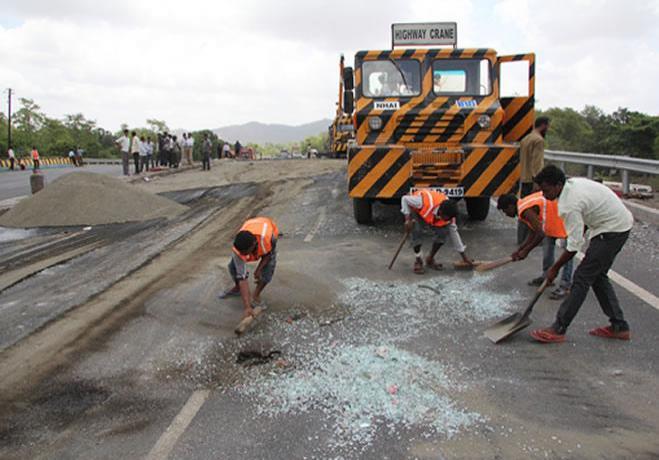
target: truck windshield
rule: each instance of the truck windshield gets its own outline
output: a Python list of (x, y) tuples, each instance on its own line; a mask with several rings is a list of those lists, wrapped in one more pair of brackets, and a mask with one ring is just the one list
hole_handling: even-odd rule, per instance
[(387, 97), (412, 96), (420, 94), (420, 65), (419, 61), (407, 59), (403, 60), (389, 60), (367, 61), (362, 64), (363, 76), (363, 92), (366, 97)]
[(441, 59), (433, 62), (433, 89), (434, 93), (444, 95), (477, 96), (489, 95), (491, 91), (490, 64), (487, 59)]

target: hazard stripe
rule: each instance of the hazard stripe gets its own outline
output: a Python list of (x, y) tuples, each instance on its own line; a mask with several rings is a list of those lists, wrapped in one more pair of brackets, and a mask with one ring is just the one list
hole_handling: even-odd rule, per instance
[[(412, 160), (406, 154), (403, 158), (407, 157), (407, 160), (400, 168), (386, 185), (382, 189), (378, 194), (378, 197), (395, 197), (404, 195), (411, 187), (411, 177)], [(398, 160), (396, 164), (398, 166)]]
[(495, 196), (498, 189), (516, 172), (517, 180), (519, 179), (519, 170), (518, 166), (519, 162), (515, 149), (506, 149), (499, 155), (504, 157), (505, 161), (495, 176), (488, 184), (482, 193), (485, 196)]
[[(384, 190), (387, 185), (396, 174), (400, 172), (403, 168), (410, 160), (409, 154), (406, 154), (404, 150), (400, 150), (400, 155), (373, 184), (366, 193), (366, 196), (370, 197), (379, 196), (386, 196)], [(392, 153), (387, 154), (392, 156)]]
[[(496, 149), (494, 156), (476, 182), (466, 192), (467, 194), (480, 196), (481, 195), (488, 195), (483, 191), (491, 185), (493, 180), (495, 180), (496, 176), (507, 163), (514, 153), (514, 150), (510, 149)], [(495, 185), (492, 190), (497, 189)]]
[(391, 150), (384, 155), (381, 160), (374, 164), (369, 168), (367, 173), (363, 177), (354, 187), (351, 187), (351, 194), (355, 196), (366, 196), (366, 193), (377, 181), (404, 153), (403, 149), (397, 149), (395, 150)]
[[(349, 159), (348, 168), (348, 177), (352, 185), (353, 178), (355, 177), (358, 172), (362, 167), (369, 159), (375, 153), (376, 149), (361, 149)], [(351, 184), (350, 189), (354, 188)]]
[(519, 186), (520, 171), (518, 166), (519, 164), (518, 156), (515, 162), (515, 168), (510, 172), (508, 176), (499, 186), (494, 192), (491, 196), (499, 196), (508, 193), (516, 193)]
[[(466, 191), (470, 189), (473, 185), (479, 181), (481, 176), (490, 163), (495, 159), (500, 148), (486, 148), (484, 149), (475, 149), (467, 155), (465, 162), (463, 165), (463, 176), (462, 183)], [(468, 164), (473, 166), (470, 170), (466, 169)]]

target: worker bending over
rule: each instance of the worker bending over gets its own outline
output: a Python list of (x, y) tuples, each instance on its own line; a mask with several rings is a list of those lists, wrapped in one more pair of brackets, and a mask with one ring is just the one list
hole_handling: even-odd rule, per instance
[[(511, 256), (514, 261), (519, 261), (525, 259), (531, 250), (543, 242), (542, 276), (533, 279), (527, 284), (538, 287), (544, 281), (547, 271), (554, 264), (556, 241), (563, 245), (567, 236), (563, 222), (558, 213), (557, 202), (548, 200), (543, 195), (540, 190), (520, 199), (512, 194), (506, 194), (499, 197), (497, 207), (509, 217), (518, 217), (519, 222), (527, 226), (530, 230), (527, 234), (526, 238), (519, 247)], [(551, 293), (550, 297), (555, 300), (565, 297), (570, 290), (573, 267), (573, 262), (571, 258), (563, 267), (560, 286)]]
[(463, 243), (457, 229), (455, 219), (458, 214), (457, 202), (450, 200), (445, 194), (431, 190), (419, 190), (407, 195), (403, 196), (401, 202), (401, 210), (405, 217), (405, 231), (412, 234), (412, 245), (415, 255), (415, 260), (413, 268), (414, 273), (424, 274), (424, 262), (421, 250), (421, 235), (420, 222), (424, 222), (432, 228), (434, 233), (434, 238), (431, 250), (425, 260), (425, 265), (435, 270), (441, 270), (443, 265), (434, 262), (434, 257), (444, 243), (448, 234), (454, 247), (466, 263), (473, 265), (473, 261), (465, 255), (466, 247)]
[[(235, 285), (223, 293), (220, 297), (241, 296), (244, 307), (244, 317), (253, 316), (254, 312), (252, 306), (262, 306), (260, 297), (263, 290), (272, 280), (276, 265), (276, 245), (279, 234), (278, 228), (272, 219), (265, 217), (257, 217), (248, 220), (244, 223), (234, 240), (232, 257), (228, 267)], [(247, 263), (259, 261), (257, 267), (254, 271), (256, 286), (253, 296), (251, 296), (248, 281), (249, 273), (247, 269)]]
[(574, 178), (566, 179), (565, 174), (555, 166), (551, 165), (544, 168), (535, 178), (541, 189), (545, 198), (549, 200), (557, 200), (559, 216), (563, 219), (567, 233), (567, 249), (547, 272), (547, 282), (553, 281), (561, 267), (574, 257), (584, 244), (584, 230), (588, 229), (590, 241), (582, 261), (575, 270), (572, 288), (560, 307), (554, 323), (551, 327), (532, 331), (531, 336), (540, 342), (551, 343), (564, 341), (567, 329), (581, 307), (591, 286), (604, 313), (609, 317), (610, 325), (590, 330), (591, 335), (605, 338), (626, 340), (630, 339), (629, 325), (625, 320), (618, 300), (607, 274), (616, 257), (628, 239), (633, 223), (633, 216), (618, 197), (608, 187), (586, 178)]

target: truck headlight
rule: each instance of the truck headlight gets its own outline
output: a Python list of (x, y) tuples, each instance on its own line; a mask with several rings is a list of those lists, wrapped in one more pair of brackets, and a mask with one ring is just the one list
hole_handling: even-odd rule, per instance
[(491, 124), (491, 119), (489, 115), (483, 114), (478, 119), (478, 123), (481, 128), (485, 129), (489, 128)]
[(368, 124), (370, 129), (374, 131), (380, 130), (382, 127), (382, 119), (379, 117), (375, 116), (373, 117), (369, 117)]

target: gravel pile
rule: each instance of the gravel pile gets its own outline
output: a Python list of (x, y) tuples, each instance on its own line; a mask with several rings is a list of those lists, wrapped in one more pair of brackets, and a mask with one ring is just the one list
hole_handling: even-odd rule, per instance
[(90, 225), (96, 225), (150, 220), (156, 218), (170, 218), (184, 211), (186, 207), (166, 198), (150, 193), (111, 177), (87, 172), (74, 172), (61, 177), (36, 194), (20, 202), (13, 208), (0, 217), (0, 226), (21, 228)]

